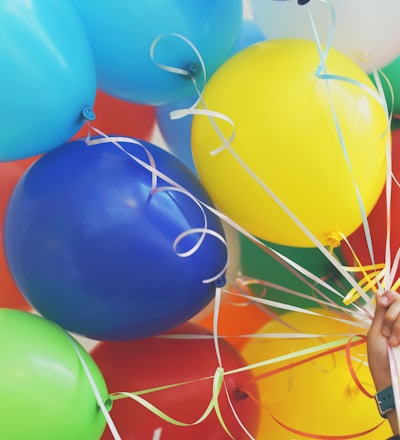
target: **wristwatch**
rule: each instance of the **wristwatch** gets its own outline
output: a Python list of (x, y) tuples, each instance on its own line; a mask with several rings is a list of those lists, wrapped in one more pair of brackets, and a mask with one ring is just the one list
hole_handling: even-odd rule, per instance
[(395, 405), (392, 385), (388, 387), (375, 394), (375, 400), (380, 414), (383, 418), (387, 418), (387, 413), (393, 409), (395, 409)]

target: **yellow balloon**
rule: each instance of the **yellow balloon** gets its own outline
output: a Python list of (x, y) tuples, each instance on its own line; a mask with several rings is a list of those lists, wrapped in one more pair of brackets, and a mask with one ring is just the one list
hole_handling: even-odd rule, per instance
[[(326, 438), (326, 436), (341, 436), (352, 435), (378, 428), (357, 438), (361, 440), (372, 440), (389, 438), (391, 434), (390, 424), (379, 416), (374, 399), (365, 395), (353, 379), (346, 358), (346, 350), (338, 351), (270, 376), (258, 379), (258, 383), (262, 408), (261, 422), (257, 440), (271, 439), (278, 440), (307, 440), (307, 435), (315, 435), (310, 438)], [(327, 317), (322, 317), (294, 312), (287, 313), (280, 316), (291, 328), (275, 320), (267, 323), (258, 333), (303, 333), (323, 335), (338, 335), (309, 339), (299, 339), (280, 337), (279, 339), (253, 338), (243, 347), (241, 354), (249, 365), (254, 363), (284, 355), (324, 343), (342, 339), (347, 335), (366, 334), (365, 330), (331, 319), (332, 317), (349, 319), (348, 315), (323, 312), (319, 309), (310, 309), (319, 313), (324, 313)], [(366, 390), (372, 395), (375, 391), (369, 369), (367, 365), (366, 343), (351, 348), (352, 366), (358, 379)], [(263, 367), (253, 368), (253, 374), (258, 377), (267, 372), (306, 358), (305, 356)]]
[[(380, 102), (365, 89), (376, 90), (369, 78), (354, 61), (333, 49), (329, 50), (326, 62), (326, 72), (336, 78), (325, 80), (318, 75), (320, 57), (315, 42), (297, 39), (283, 39), (260, 42), (239, 52), (221, 66), (205, 86), (204, 102), (208, 110), (224, 115), (225, 119), (201, 114), (194, 115), (192, 129), (192, 146), (195, 165), (201, 180), (219, 209), (251, 233), (268, 241), (295, 247), (312, 247), (316, 245), (284, 210), (288, 209), (323, 245), (337, 245), (341, 233), (347, 236), (363, 222), (356, 186), (367, 214), (371, 211), (384, 186), (386, 169), (387, 116)], [(268, 193), (268, 189), (284, 204), (283, 209)], [(234, 139), (219, 150), (224, 143), (224, 137), (228, 142), (234, 131)], [(340, 80), (338, 75), (349, 80)]]

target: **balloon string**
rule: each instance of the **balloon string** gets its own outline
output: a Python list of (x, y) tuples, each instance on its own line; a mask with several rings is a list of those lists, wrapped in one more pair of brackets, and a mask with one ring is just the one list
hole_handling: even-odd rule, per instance
[[(154, 159), (151, 154), (144, 146), (141, 142), (132, 138), (120, 136), (109, 136), (102, 132), (96, 128), (92, 127), (93, 132), (94, 131), (103, 137), (88, 139), (86, 141), (87, 145), (92, 146), (107, 143), (111, 143), (119, 148), (125, 154), (139, 165), (151, 173), (153, 182), (151, 191), (153, 195), (162, 190), (174, 191), (182, 193), (191, 199), (199, 208), (203, 215), (204, 223), (202, 228), (194, 228), (179, 235), (175, 240), (173, 245), (175, 252), (180, 241), (186, 236), (195, 233), (201, 232), (200, 243), (204, 238), (205, 233), (211, 235), (219, 239), (227, 247), (225, 239), (215, 231), (207, 228), (207, 217), (205, 213), (204, 208), (211, 210), (209, 206), (197, 198), (186, 189), (157, 169)], [(148, 164), (126, 150), (121, 144), (123, 142), (139, 146), (145, 150), (150, 163)], [(222, 283), (228, 264), (228, 256), (227, 258), (224, 267), (215, 275), (207, 279), (202, 280), (203, 283), (209, 283), (213, 282)], [(157, 176), (172, 186), (160, 188), (156, 188)], [(191, 255), (200, 247), (195, 245), (190, 251), (178, 255), (183, 257)], [(211, 211), (215, 214), (215, 210)]]
[[(359, 188), (354, 176), (342, 133), (336, 112), (334, 107), (329, 84), (330, 79), (347, 82), (361, 88), (375, 99), (381, 106), (385, 112), (387, 119), (387, 126), (383, 135), (389, 131), (390, 126), (391, 114), (389, 115), (382, 85), (375, 69), (374, 75), (378, 86), (378, 93), (363, 84), (346, 77), (338, 75), (331, 75), (326, 73), (326, 60), (332, 41), (336, 20), (334, 8), (326, 0), (321, 0), (323, 3), (328, 3), (330, 7), (331, 13), (331, 27), (330, 38), (323, 52), (321, 44), (312, 15), (310, 6), (308, 6), (315, 39), (320, 56), (320, 65), (317, 71), (317, 76), (322, 79), (325, 79), (329, 98), (336, 128), (344, 156), (352, 177), (359, 205), (368, 248), (372, 263), (375, 264), (374, 255), (369, 226), (367, 217)], [(390, 202), (387, 205), (388, 212), (387, 216), (388, 220), (386, 247), (386, 261), (385, 284), (389, 289), (391, 283), (389, 279), (390, 257), (390, 248), (389, 244), (390, 238)], [(388, 168), (386, 183), (390, 186), (389, 177), (389, 173), (391, 169), (390, 160), (390, 140), (389, 136), (386, 145)], [(348, 295), (344, 300), (347, 305), (361, 295)], [(387, 188), (387, 196), (391, 190)], [(382, 290), (380, 284), (378, 289)], [(366, 300), (366, 296), (363, 296), (364, 300)]]
[[(176, 110), (170, 113), (170, 119), (178, 119), (188, 115), (203, 115), (208, 117), (218, 135), (222, 141), (222, 146), (211, 152), (212, 156), (219, 153), (226, 148), (231, 152), (242, 167), (249, 173), (252, 178), (256, 180), (300, 228), (311, 238), (314, 243), (321, 251), (336, 267), (355, 289), (359, 289), (358, 285), (353, 283), (353, 278), (349, 276), (347, 272), (343, 272), (340, 264), (338, 264), (333, 256), (332, 247), (338, 245), (339, 241), (332, 235), (328, 238), (327, 242), (331, 247), (330, 251), (326, 250), (316, 237), (314, 237), (293, 213), (280, 200), (252, 171), (234, 151), (231, 144), (235, 136), (235, 126), (232, 120), (226, 115), (208, 109), (203, 99), (204, 88), (206, 81), (204, 81), (202, 90), (198, 87), (195, 75), (190, 75), (193, 85), (198, 96), (197, 102), (189, 108)], [(220, 131), (213, 118), (215, 118), (226, 121), (233, 129), (232, 133), (228, 140), (224, 136)], [(267, 246), (263, 245), (260, 246), (261, 242), (230, 219), (224, 216), (224, 220), (229, 224), (241, 232), (266, 251)], [(205, 66), (200, 53), (190, 41), (185, 38), (183, 38), (195, 52), (199, 60), (203, 70), (204, 78), (206, 78)], [(303, 277), (300, 277), (298, 271), (292, 270), (293, 262), (287, 259), (286, 262), (290, 261), (289, 265), (285, 265), (294, 275), (310, 286), (315, 290), (315, 286), (310, 285)], [(366, 303), (371, 306), (369, 297), (361, 291), (358, 295), (363, 297)], [(204, 109), (194, 108), (201, 103)], [(335, 14), (333, 8), (331, 8), (333, 18), (335, 21)], [(329, 40), (329, 44), (333, 37), (333, 29)], [(282, 264), (282, 259), (277, 259), (275, 255), (274, 258)], [(167, 70), (172, 68), (164, 66)], [(219, 212), (217, 215), (223, 218)], [(316, 282), (320, 285), (320, 279)], [(332, 288), (328, 285), (326, 285), (328, 289)], [(274, 251), (272, 249), (269, 253)]]
[(88, 380), (96, 398), (98, 404), (104, 416), (110, 430), (115, 440), (122, 440), (113, 421), (104, 403), (94, 379), (74, 339), (67, 333), (66, 333), (74, 349)]
[(216, 413), (222, 427), (228, 435), (229, 437), (233, 439), (233, 437), (226, 426), (222, 418), (218, 400), (219, 395), (222, 387), (224, 374), (224, 368), (218, 367), (213, 377), (212, 396), (209, 404), (204, 412), (197, 420), (192, 423), (183, 422), (170, 416), (140, 396), (139, 393), (131, 392), (123, 392), (113, 393), (110, 397), (114, 400), (120, 399), (125, 397), (133, 400), (140, 404), (154, 414), (163, 420), (171, 424), (178, 426), (193, 426), (202, 423), (210, 414), (213, 409)]
[[(354, 336), (350, 338), (348, 344), (346, 344), (346, 359), (348, 368), (350, 372), (352, 378), (355, 383), (360, 391), (367, 397), (370, 398), (374, 398), (374, 395), (369, 392), (363, 385), (358, 378), (353, 366), (353, 363), (351, 357), (351, 342)], [(366, 336), (364, 335), (356, 335), (362, 338), (363, 338), (366, 343)]]
[(314, 434), (298, 430), (285, 424), (271, 414), (271, 416), (281, 427), (294, 434), (313, 439), (328, 440), (343, 440), (352, 439), (364, 436), (374, 431), (380, 427), (384, 422), (384, 420), (378, 424), (367, 430), (352, 434), (340, 435), (334, 435)]
[(392, 384), (395, 404), (397, 419), (398, 428), (400, 429), (400, 384), (399, 377), (400, 369), (399, 371), (400, 363), (400, 347), (393, 347), (389, 346), (388, 351), (389, 363), (390, 367)]
[[(336, 345), (333, 343), (320, 344), (322, 345), (313, 348), (320, 351), (316, 353), (304, 358), (297, 361), (292, 362), (283, 366), (254, 376), (248, 383), (261, 380), (266, 378), (283, 372), (312, 361), (319, 358), (341, 351), (346, 350), (348, 343), (347, 339), (345, 343), (339, 342), (340, 345)], [(352, 347), (365, 343), (365, 339), (355, 335), (354, 338), (359, 338), (358, 340), (349, 342)], [(310, 349), (305, 349), (294, 353), (290, 353), (301, 357), (301, 352), (306, 354), (312, 352)], [(261, 362), (253, 365), (266, 365), (265, 363)]]

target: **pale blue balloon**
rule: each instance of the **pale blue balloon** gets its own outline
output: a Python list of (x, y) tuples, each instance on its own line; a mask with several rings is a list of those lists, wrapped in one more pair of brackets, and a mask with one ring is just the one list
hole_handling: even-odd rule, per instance
[[(197, 49), (203, 59), (208, 77), (230, 56), (239, 38), (243, 11), (242, 0), (71, 0), (81, 17), (92, 45), (98, 76), (99, 88), (109, 94), (125, 100), (144, 104), (159, 105), (189, 97), (196, 92), (189, 77), (161, 69), (156, 62), (166, 66), (186, 70), (194, 68), (201, 87), (203, 79), (200, 63), (193, 46)], [(151, 56), (151, 47), (156, 41), (153, 60)]]
[(81, 112), (86, 108), (90, 110), (95, 98), (96, 86), (96, 73), (90, 46), (82, 24), (69, 0), (1, 0), (0, 8), (0, 162), (29, 157), (54, 149), (65, 142), (80, 129), (85, 120)]

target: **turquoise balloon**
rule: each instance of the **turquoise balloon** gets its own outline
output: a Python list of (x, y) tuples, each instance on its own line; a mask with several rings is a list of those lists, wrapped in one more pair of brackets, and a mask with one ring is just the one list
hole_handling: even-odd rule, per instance
[(92, 377), (107, 410), (111, 408), (111, 402), (102, 374), (94, 361), (78, 342), (70, 337), (63, 329), (54, 323), (39, 316), (13, 309), (0, 309), (0, 387), (1, 391), (0, 408), (1, 417), (0, 432), (0, 439), (25, 440), (29, 439), (52, 440), (99, 440), (106, 425), (105, 417), (99, 406), (82, 363), (77, 354), (78, 350)]
[[(121, 99), (144, 104), (159, 105), (189, 97), (195, 93), (192, 82), (189, 78), (160, 68), (151, 58), (151, 49), (153, 42), (160, 37), (154, 49), (154, 60), (161, 64), (186, 70), (192, 66), (199, 79), (200, 86), (203, 79), (198, 58), (193, 48), (180, 37), (186, 38), (196, 47), (204, 61), (208, 78), (231, 55), (240, 35), (243, 10), (241, 0), (203, 0), (199, 1), (177, 0), (86, 0), (71, 0), (81, 17), (92, 45), (98, 76), (99, 88), (108, 93)], [(179, 38), (170, 34), (179, 34)]]
[(0, 70), (1, 74), (0, 87), (0, 161), (6, 161), (29, 157), (48, 151), (65, 142), (79, 130), (85, 121), (82, 110), (93, 105), (96, 91), (96, 73), (90, 46), (82, 24), (69, 0), (2, 0), (0, 4)]

